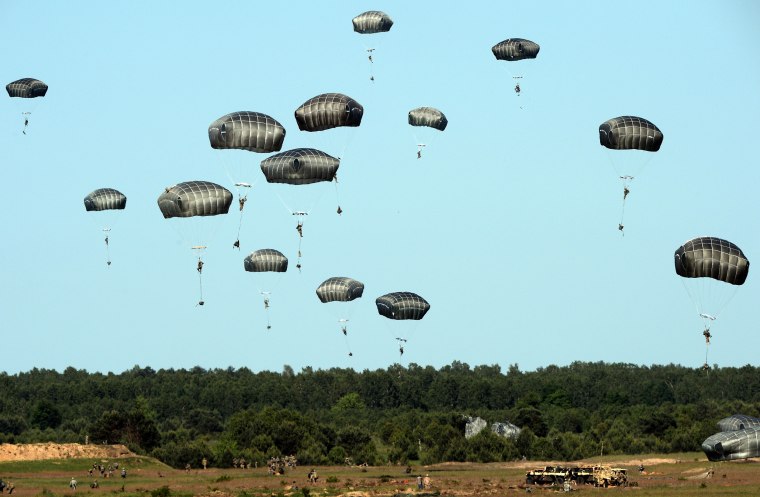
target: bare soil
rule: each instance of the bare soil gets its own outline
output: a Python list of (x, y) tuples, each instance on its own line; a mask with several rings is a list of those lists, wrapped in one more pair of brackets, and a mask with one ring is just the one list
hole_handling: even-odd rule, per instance
[(37, 443), (35, 444), (0, 444), (0, 462), (60, 459), (95, 458), (110, 459), (136, 456), (125, 445), (85, 445), (73, 443), (66, 444), (48, 443)]

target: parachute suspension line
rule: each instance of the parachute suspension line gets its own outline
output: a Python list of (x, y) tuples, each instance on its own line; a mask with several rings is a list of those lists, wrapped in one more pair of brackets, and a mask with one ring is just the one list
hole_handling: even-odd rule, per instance
[(267, 320), (267, 324), (266, 329), (271, 331), (271, 324), (269, 311), (270, 303), (270, 298), (271, 292), (267, 291), (260, 291), (260, 293), (263, 297), (263, 303), (266, 315)]
[(344, 212), (340, 205), (340, 201), (338, 187), (338, 182), (337, 173), (334, 178), (335, 187), (335, 191), (337, 207), (336, 211), (338, 215), (340, 215)]
[(238, 187), (238, 196), (239, 210), (240, 214), (236, 240), (233, 244), (233, 248), (240, 249), (240, 234), (242, 226), (244, 206), (247, 201), (247, 191), (245, 194), (241, 194), (240, 187), (250, 188), (252, 185), (245, 183), (237, 183), (234, 185)]
[(623, 198), (621, 212), (620, 220), (618, 228), (620, 231), (622, 236), (624, 236), (624, 218), (627, 195), (631, 192), (629, 187), (631, 182), (635, 176), (625, 175), (620, 177), (623, 184)]
[(291, 214), (298, 217), (296, 229), (299, 237), (298, 245), (297, 258), (297, 262), (296, 267), (300, 273), (302, 268), (301, 261), (302, 254), (301, 250), (303, 235), (303, 225), (302, 216), (308, 215), (308, 213), (303, 211), (298, 211)]
[(104, 244), (105, 242), (106, 254), (106, 263), (109, 268), (111, 264), (109, 248), (109, 234), (111, 230), (110, 228), (104, 228), (101, 230), (105, 233)]
[(31, 112), (22, 112), (22, 114), (24, 122), (24, 127), (22, 131), (23, 134), (26, 135), (26, 130), (28, 126), (29, 122), (29, 117), (31, 114)]
[(349, 357), (352, 357), (353, 355), (348, 336), (348, 326), (347, 324), (349, 320), (348, 318), (342, 318), (338, 320), (344, 340), (347, 351)]
[(207, 246), (193, 246), (192, 250), (198, 251), (198, 259), (196, 269), (198, 273), (199, 281), (199, 300), (196, 306), (202, 306), (206, 303), (203, 298), (202, 272), (203, 271), (204, 263), (202, 260), (202, 254), (206, 247)]

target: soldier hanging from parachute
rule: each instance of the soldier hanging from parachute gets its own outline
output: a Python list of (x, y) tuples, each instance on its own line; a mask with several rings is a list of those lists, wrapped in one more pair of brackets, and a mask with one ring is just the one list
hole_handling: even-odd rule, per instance
[[(316, 290), (316, 294), (322, 303), (326, 303), (339, 302), (345, 311), (345, 308), (341, 303), (347, 303), (362, 297), (364, 289), (364, 284), (352, 278), (346, 277), (331, 277), (320, 284)], [(353, 356), (348, 335), (348, 317), (341, 317), (338, 321), (348, 352), (349, 357)]]
[[(392, 20), (388, 15), (383, 12), (377, 11), (367, 11), (353, 18), (352, 21), (354, 31), (360, 34), (366, 35), (370, 34), (383, 33), (390, 31), (393, 24)], [(375, 47), (367, 47), (366, 51), (368, 55), (368, 60), (370, 64), (370, 81), (375, 82), (373, 67), (374, 64), (373, 53), (376, 49)], [(378, 42), (377, 37), (372, 37)]]
[(266, 329), (271, 331), (270, 310), (270, 299), (273, 289), (276, 288), (280, 278), (265, 277), (265, 273), (286, 273), (288, 265), (288, 259), (280, 251), (273, 249), (259, 249), (248, 255), (244, 260), (244, 267), (245, 271), (255, 273), (263, 273), (256, 278), (262, 281), (268, 280), (271, 285), (269, 289), (259, 291), (263, 298), (263, 304), (267, 319)]
[[(39, 97), (44, 97), (48, 90), (48, 85), (37, 79), (31, 78), (22, 78), (6, 85), (6, 89), (10, 98), (33, 99)], [(25, 110), (21, 113), (24, 121), (24, 125), (22, 132), (25, 136), (29, 123), (29, 119), (32, 112), (28, 110)], [(36, 108), (36, 99), (34, 105), (26, 103), (29, 101), (24, 100), (24, 108), (28, 109), (29, 104)]]
[[(202, 274), (204, 265), (202, 256), (207, 247), (205, 243), (197, 244), (200, 236), (209, 236), (210, 227), (205, 221), (210, 220), (210, 216), (227, 215), (233, 199), (232, 193), (220, 185), (206, 181), (188, 181), (165, 188), (164, 192), (158, 197), (158, 205), (165, 219), (174, 220), (175, 227), (180, 231), (186, 229), (183, 239), (187, 242), (190, 237), (197, 243), (190, 248), (197, 253), (196, 269), (199, 277), (200, 297), (196, 306), (203, 306), (205, 302), (203, 296)], [(195, 226), (190, 230), (190, 224)]]
[(739, 286), (745, 283), (748, 273), (750, 263), (740, 248), (729, 241), (714, 237), (698, 237), (686, 242), (676, 250), (674, 257), (676, 274), (680, 276), (689, 297), (695, 304), (698, 316), (703, 320), (703, 335), (705, 339), (705, 362), (703, 368), (708, 371), (708, 352), (712, 337), (711, 328), (719, 314), (732, 298)]
[(656, 152), (660, 149), (663, 139), (663, 134), (654, 124), (644, 118), (633, 116), (621, 116), (606, 121), (599, 126), (599, 137), (601, 145), (614, 152), (609, 155), (612, 163), (617, 172), (623, 187), (623, 199), (620, 220), (617, 227), (624, 237), (624, 219), (626, 200), (631, 191), (630, 184), (646, 165), (652, 156), (640, 152)]
[[(105, 214), (116, 214), (125, 209), (127, 200), (126, 196), (117, 190), (110, 188), (101, 188), (93, 191), (84, 198), (84, 203), (86, 211), (101, 212)], [(102, 228), (102, 232), (105, 233), (106, 261), (107, 266), (111, 265), (109, 242), (109, 237), (112, 226), (110, 224)], [(109, 222), (115, 222), (114, 216), (109, 216)]]
[[(239, 150), (260, 153), (276, 152), (281, 150), (286, 133), (285, 128), (276, 120), (270, 116), (259, 112), (239, 111), (222, 116), (211, 123), (208, 128), (208, 134), (211, 148), (221, 150)], [(236, 162), (231, 156), (235, 152), (222, 152), (224, 164), (228, 174), (233, 180), (238, 194), (239, 218), (237, 236), (232, 248), (240, 249), (240, 233), (242, 228), (244, 207), (248, 197), (248, 192), (253, 186), (249, 183), (241, 180), (242, 171), (234, 171), (234, 179), (231, 165)], [(242, 167), (246, 172), (249, 167)]]

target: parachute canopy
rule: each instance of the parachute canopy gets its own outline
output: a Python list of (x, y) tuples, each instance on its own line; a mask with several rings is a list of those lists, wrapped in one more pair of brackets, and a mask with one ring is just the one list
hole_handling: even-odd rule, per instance
[(510, 38), (497, 44), (492, 47), (492, 51), (497, 60), (516, 61), (527, 59), (535, 59), (540, 49), (539, 45), (529, 40), (518, 38)]
[(760, 418), (758, 418), (741, 414), (736, 414), (720, 420), (717, 424), (720, 431), (733, 431), (753, 427), (760, 427)]
[(339, 127), (356, 127), (360, 125), (363, 114), (363, 107), (355, 100), (345, 95), (338, 93), (326, 93), (314, 97), (308, 100), (295, 110), (295, 117), (300, 130), (314, 132)]
[(343, 302), (347, 302), (361, 297), (364, 290), (364, 284), (354, 279), (347, 277), (331, 277), (324, 281), (316, 290), (317, 295), (321, 302), (325, 303), (337, 301)]
[(688, 241), (676, 250), (674, 255), (676, 273), (680, 276), (687, 278), (710, 278), (735, 285), (742, 285), (747, 278), (749, 267), (749, 261), (738, 246), (728, 241), (713, 237), (699, 237)]
[(286, 132), (284, 128), (278, 121), (267, 115), (262, 113), (246, 111), (241, 111), (228, 114), (219, 118), (209, 125), (208, 131), (211, 147), (215, 149), (240, 149), (264, 153), (279, 151), (282, 147)]
[(411, 126), (425, 126), (444, 131), (448, 123), (446, 116), (439, 110), (431, 107), (420, 107), (410, 111), (408, 115), (408, 121)]
[(274, 249), (261, 249), (253, 252), (244, 259), (244, 265), (245, 271), (252, 272), (286, 272), (288, 265), (288, 259), (280, 252)]
[(659, 150), (663, 140), (663, 135), (659, 128), (649, 121), (643, 118), (634, 116), (621, 116), (606, 121), (599, 126), (600, 142), (604, 147), (615, 150), (640, 150), (644, 151), (655, 152)]
[(752, 427), (739, 430), (721, 432), (708, 437), (702, 444), (702, 449), (710, 461), (717, 461), (741, 459), (760, 457), (760, 427)]
[(102, 189), (97, 189), (87, 195), (84, 199), (84, 204), (87, 211), (120, 210), (125, 208), (127, 199), (126, 196), (117, 190), (110, 188), (100, 188)]
[(316, 149), (308, 148), (298, 148), (274, 155), (262, 161), (261, 166), (262, 171), (269, 183), (283, 183), (299, 185), (333, 180), (339, 166), (340, 160)]
[(203, 216), (212, 216), (227, 213), (232, 201), (232, 193), (221, 186), (211, 182), (203, 181), (189, 181), (165, 188), (164, 192), (158, 197), (158, 204), (164, 218)]
[(430, 308), (429, 304), (423, 297), (411, 292), (394, 292), (381, 296), (376, 299), (376, 304), (379, 314), (391, 319), (398, 320), (418, 320), (422, 319)]
[(362, 34), (370, 34), (383, 32), (387, 32), (391, 29), (393, 22), (391, 18), (385, 13), (380, 11), (367, 11), (353, 18), (353, 28), (355, 32)]
[(10, 97), (27, 98), (33, 98), (45, 96), (49, 86), (39, 80), (32, 78), (23, 78), (6, 85), (6, 89)]

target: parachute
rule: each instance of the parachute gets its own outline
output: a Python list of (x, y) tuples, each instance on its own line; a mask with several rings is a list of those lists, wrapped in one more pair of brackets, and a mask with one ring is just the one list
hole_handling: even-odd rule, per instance
[[(48, 90), (48, 85), (37, 79), (31, 78), (22, 78), (6, 85), (6, 89), (10, 98), (31, 99), (45, 96)], [(21, 133), (26, 134), (26, 130), (29, 123), (29, 117), (36, 107), (37, 103), (31, 104), (27, 101), (25, 101), (19, 105), (24, 122), (24, 127)]]
[(159, 208), (165, 218), (183, 218), (197, 216), (214, 216), (228, 213), (232, 200), (232, 195), (230, 191), (215, 183), (204, 181), (190, 181), (177, 184), (171, 187), (167, 187), (158, 199)]
[(361, 34), (370, 34), (386, 32), (390, 31), (393, 24), (392, 20), (386, 13), (379, 11), (367, 11), (357, 16), (352, 19), (353, 27), (354, 31)]
[(752, 427), (760, 427), (760, 418), (750, 416), (741, 414), (736, 414), (720, 420), (717, 424), (720, 431), (730, 431), (741, 430)]
[[(319, 150), (308, 148), (299, 148), (275, 154), (261, 162), (261, 170), (269, 183), (277, 183), (293, 185), (307, 185), (317, 183), (334, 181), (340, 160)], [(303, 236), (303, 216), (307, 215), (313, 205), (308, 205), (304, 208), (294, 210), (286, 204), (286, 208), (293, 215), (299, 216), (296, 229), (299, 237), (297, 269), (301, 270), (301, 244)], [(298, 201), (303, 202), (304, 200), (301, 195), (297, 195)], [(338, 205), (338, 213), (342, 212)], [(316, 202), (315, 198), (310, 201)]]
[(606, 121), (599, 126), (600, 144), (608, 149), (617, 150), (640, 150), (650, 152), (655, 152), (660, 149), (663, 139), (663, 135), (657, 126), (644, 118), (633, 116), (621, 116)]
[(335, 302), (349, 302), (361, 297), (364, 290), (364, 284), (351, 278), (345, 277), (333, 277), (324, 281), (316, 290), (317, 295), (322, 303)]
[[(376, 298), (376, 305), (379, 314), (391, 320), (402, 320), (419, 321), (425, 316), (430, 307), (429, 303), (422, 297), (412, 292), (392, 292)], [(399, 346), (399, 352), (402, 357), (404, 350), (404, 346), (409, 339), (404, 336), (395, 336)]]
[[(223, 150), (239, 150), (262, 153), (278, 152), (282, 147), (286, 132), (284, 128), (278, 121), (263, 113), (246, 111), (231, 113), (223, 116), (211, 123), (208, 128), (209, 141), (212, 148)], [(237, 238), (232, 247), (240, 248), (240, 235), (243, 219), (243, 211), (247, 198), (247, 191), (252, 186), (244, 175), (250, 172), (250, 164), (239, 160), (235, 161), (227, 152), (223, 152), (223, 156), (225, 168), (234, 183), (237, 190), (239, 205), (239, 218)]]
[[(331, 277), (320, 284), (316, 291), (318, 297), (322, 303), (326, 303), (337, 302), (346, 303), (362, 297), (364, 289), (364, 284), (354, 279), (347, 277)], [(351, 314), (347, 315), (342, 315), (338, 320), (348, 351), (348, 356), (353, 356), (349, 343), (348, 334), (348, 322)]]
[[(638, 176), (651, 158), (648, 153), (644, 158), (639, 152), (656, 152), (660, 149), (663, 139), (663, 134), (654, 124), (644, 118), (633, 116), (620, 116), (606, 121), (599, 126), (599, 137), (601, 145), (616, 152), (608, 156), (623, 184), (623, 200), (620, 220), (618, 228), (623, 235), (625, 206), (627, 197), (630, 192), (631, 181)], [(618, 151), (628, 151), (625, 158)]]
[(274, 249), (259, 249), (248, 255), (244, 260), (244, 269), (248, 272), (286, 272), (288, 265), (288, 259), (280, 252)]
[(408, 121), (411, 126), (424, 126), (436, 129), (443, 132), (446, 128), (448, 123), (446, 116), (439, 110), (431, 107), (420, 107), (410, 111), (408, 115)]
[[(246, 272), (263, 273), (270, 272), (279, 273), (283, 273), (287, 271), (288, 265), (288, 259), (280, 251), (273, 249), (259, 249), (248, 255), (244, 260), (244, 268)], [(269, 312), (271, 291), (260, 289), (259, 292), (262, 295), (264, 308), (267, 316), (267, 330), (271, 330), (271, 324)]]
[(760, 457), (760, 427), (752, 427), (743, 429), (731, 431), (724, 431), (713, 435), (709, 437), (703, 442), (701, 447), (710, 461), (721, 461), (743, 459)]
[(749, 267), (749, 261), (739, 247), (728, 241), (713, 237), (700, 237), (688, 241), (678, 248), (674, 254), (676, 274), (685, 278), (709, 278), (735, 285), (742, 285), (747, 279)]
[(540, 49), (539, 45), (532, 41), (520, 38), (510, 38), (494, 45), (491, 50), (497, 60), (516, 61), (527, 59), (535, 59)]
[[(86, 211), (102, 212), (103, 211), (120, 211), (125, 209), (127, 200), (126, 196), (117, 190), (110, 188), (101, 188), (93, 191), (84, 198), (84, 203)], [(115, 216), (108, 216), (108, 224), (101, 229), (105, 233), (106, 259), (107, 266), (111, 266), (109, 243), (110, 233)]]
[(95, 190), (87, 195), (84, 199), (84, 204), (87, 212), (88, 211), (121, 210), (125, 208), (127, 199), (126, 196), (117, 190), (110, 188), (101, 188)]
[[(539, 45), (532, 41), (520, 38), (510, 38), (497, 44), (492, 47), (492, 52), (497, 60), (503, 60), (512, 62), (536, 58), (540, 49)], [(524, 65), (520, 65), (518, 73), (516, 68), (510, 64), (508, 67), (516, 84), (514, 90), (517, 96), (521, 96), (522, 89), (519, 82), (525, 77), (525, 69)]]
[(430, 305), (423, 297), (411, 292), (393, 292), (377, 298), (376, 303), (377, 309), (379, 314), (389, 319), (398, 320), (421, 320), (430, 309)]
[(357, 101), (345, 95), (338, 93), (328, 93), (318, 95), (308, 100), (296, 109), (295, 116), (299, 129), (303, 131), (314, 132), (339, 127), (356, 127), (360, 125), (364, 109)]
[(264, 153), (275, 152), (281, 150), (286, 132), (285, 128), (277, 121), (264, 113), (245, 111), (231, 113), (221, 117), (210, 124), (208, 128), (208, 133), (211, 147), (215, 149), (238, 149)]
[[(190, 181), (177, 184), (166, 188), (158, 198), (158, 206), (165, 219), (175, 218), (182, 220), (182, 225), (187, 225), (189, 218), (203, 219), (213, 216), (227, 214), (232, 201), (232, 195), (230, 191), (215, 183), (204, 181)], [(183, 237), (186, 241), (191, 235), (196, 243), (203, 237), (209, 236), (208, 229), (202, 221), (189, 223), (196, 229), (184, 232)], [(202, 278), (203, 263), (202, 256), (198, 254), (197, 271), (199, 276), (200, 298), (197, 305), (204, 305), (203, 295)], [(206, 244), (201, 243), (190, 247), (200, 254), (206, 249)]]
[[(446, 129), (448, 122), (447, 118), (440, 110), (430, 107), (420, 107), (409, 111), (408, 118), (408, 122), (411, 126), (418, 127), (431, 128), (432, 130), (443, 131)], [(433, 133), (426, 134), (424, 139), (420, 140), (415, 134), (415, 139), (417, 143), (417, 157), (421, 158), (422, 148), (428, 144), (436, 131), (431, 132)]]
[[(710, 345), (711, 332), (710, 334), (711, 322), (715, 320), (734, 295), (736, 289), (746, 281), (749, 269), (749, 261), (739, 247), (728, 241), (714, 237), (699, 237), (686, 242), (675, 251), (674, 258), (676, 274), (682, 277), (682, 281), (690, 298), (695, 304), (699, 316), (703, 321), (706, 347)], [(704, 364), (707, 369), (707, 350)]]
[[(393, 24), (392, 20), (386, 13), (379, 11), (367, 11), (355, 17), (352, 21), (354, 32), (365, 35), (370, 34), (385, 33), (390, 30)], [(378, 43), (377, 37), (372, 37), (375, 44), (371, 47), (365, 45), (365, 49), (368, 55), (368, 59), (371, 70), (374, 65), (373, 52), (376, 50)], [(370, 81), (375, 81), (374, 75), (374, 71), (370, 70)]]
[(301, 185), (315, 183), (324, 181), (329, 182), (333, 180), (339, 166), (340, 160), (319, 150), (308, 148), (298, 148), (271, 156), (261, 162), (261, 169), (268, 183), (283, 183), (295, 185)]
[(37, 79), (31, 78), (22, 78), (6, 85), (6, 89), (10, 97), (23, 98), (31, 98), (44, 97), (46, 94), (49, 86)]

